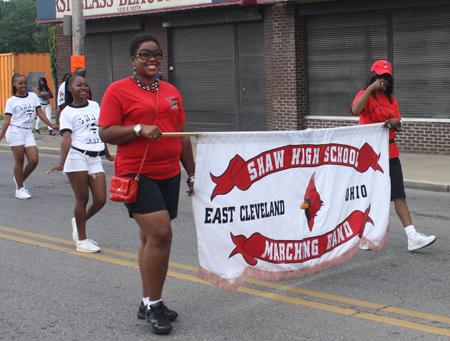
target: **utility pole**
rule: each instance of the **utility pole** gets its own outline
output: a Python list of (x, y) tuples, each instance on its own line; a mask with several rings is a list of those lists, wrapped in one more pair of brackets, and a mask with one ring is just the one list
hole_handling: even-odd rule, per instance
[(84, 39), (85, 33), (83, 7), (83, 0), (72, 0), (72, 55), (84, 55)]

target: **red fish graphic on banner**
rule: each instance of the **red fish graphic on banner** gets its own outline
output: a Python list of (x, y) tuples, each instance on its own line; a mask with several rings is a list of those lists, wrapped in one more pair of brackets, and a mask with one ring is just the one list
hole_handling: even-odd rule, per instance
[(242, 284), (248, 276), (262, 280), (278, 281), (307, 276), (340, 264), (352, 257), (359, 249), (360, 239), (369, 241), (376, 251), (382, 248), (386, 240), (389, 228), (390, 182), (388, 168), (388, 129), (384, 129), (380, 124), (329, 129), (321, 129), (287, 132), (268, 132), (202, 133), (198, 137), (196, 163), (196, 193), (192, 199), (197, 231), (200, 268), (198, 276), (226, 290), (232, 291)]

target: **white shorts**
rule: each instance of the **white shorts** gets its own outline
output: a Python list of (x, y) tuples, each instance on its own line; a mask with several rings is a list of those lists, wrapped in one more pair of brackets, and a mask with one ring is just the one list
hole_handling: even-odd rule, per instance
[[(44, 113), (49, 121), (52, 122), (52, 108), (51, 103), (47, 104), (41, 104), (41, 108)], [(35, 130), (39, 130), (40, 124), (42, 120), (41, 119), (39, 116), (37, 116), (35, 128), (37, 129)], [(54, 129), (49, 126), (49, 131), (51, 131)]]
[(101, 156), (91, 157), (84, 154), (71, 148), (70, 149), (66, 159), (64, 166), (64, 172), (66, 173), (83, 171), (87, 171), (89, 175), (100, 173), (105, 173), (102, 164), (102, 160)]
[(20, 146), (22, 145), (26, 148), (32, 146), (37, 146), (32, 129), (24, 128), (20, 128), (16, 126), (9, 125), (7, 131), (5, 135), (6, 137), (6, 141), (9, 143), (10, 147)]

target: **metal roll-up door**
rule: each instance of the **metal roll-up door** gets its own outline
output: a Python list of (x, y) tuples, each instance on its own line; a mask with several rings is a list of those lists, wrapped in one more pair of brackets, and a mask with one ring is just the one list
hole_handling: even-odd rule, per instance
[(135, 36), (141, 32), (128, 32), (126, 33), (115, 33), (111, 35), (112, 45), (112, 78), (113, 82), (133, 75), (133, 65), (131, 61), (130, 54), (130, 43)]
[(171, 30), (173, 79), (174, 84), (182, 94), (185, 113), (189, 130), (194, 131), (226, 131), (249, 130), (266, 130), (264, 51), (263, 25), (259, 23), (227, 24), (175, 28)]
[(238, 32), (239, 60), (239, 90), (240, 94), (239, 111), (239, 130), (244, 131), (265, 131), (267, 128), (265, 92), (266, 94), (265, 81), (265, 65), (263, 27), (262, 23), (253, 23), (249, 24), (241, 24), (237, 26)]
[(394, 79), (394, 93), (399, 105), (401, 116), (411, 118), (450, 118), (450, 98), (448, 94), (450, 86), (450, 5), (441, 7), (419, 8), (394, 11), (393, 16)]
[(86, 68), (87, 72), (86, 76), (93, 95), (93, 100), (100, 104), (107, 88), (113, 82), (133, 75), (133, 66), (130, 59), (129, 52), (130, 41), (141, 32), (137, 31), (123, 32), (107, 33), (85, 36), (85, 50)]
[(209, 27), (186, 27), (173, 29), (172, 33), (173, 43), (172, 53), (173, 77), (174, 84), (182, 94), (185, 113), (189, 129), (195, 131), (225, 131), (236, 130), (236, 120), (235, 116), (236, 110), (234, 45), (234, 25), (216, 25)]
[(358, 91), (364, 88), (365, 81), (370, 72), (370, 67), (376, 60), (387, 59), (387, 12), (370, 11), (372, 12), (345, 13), (339, 14), (312, 16), (307, 18), (308, 76), (308, 97), (309, 115), (324, 116), (350, 116), (349, 109)]
[(111, 69), (111, 41), (109, 35), (86, 35), (84, 44), (85, 56), (86, 78), (91, 89), (93, 98), (92, 99), (100, 104), (102, 98), (107, 88), (112, 82)]

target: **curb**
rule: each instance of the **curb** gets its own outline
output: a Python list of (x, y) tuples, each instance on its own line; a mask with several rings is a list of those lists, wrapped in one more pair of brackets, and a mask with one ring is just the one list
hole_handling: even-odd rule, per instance
[[(60, 149), (58, 148), (40, 147), (38, 147), (38, 152), (43, 154), (54, 155), (60, 155)], [(0, 144), (0, 150), (9, 151), (11, 150), (9, 145), (4, 144)]]
[(40, 147), (38, 147), (38, 152), (40, 153), (54, 155), (60, 155), (60, 149), (58, 148)]
[(440, 192), (449, 192), (450, 190), (450, 185), (448, 184), (438, 183), (432, 182), (418, 181), (414, 180), (404, 179), (404, 184), (405, 188), (412, 189), (431, 191)]

